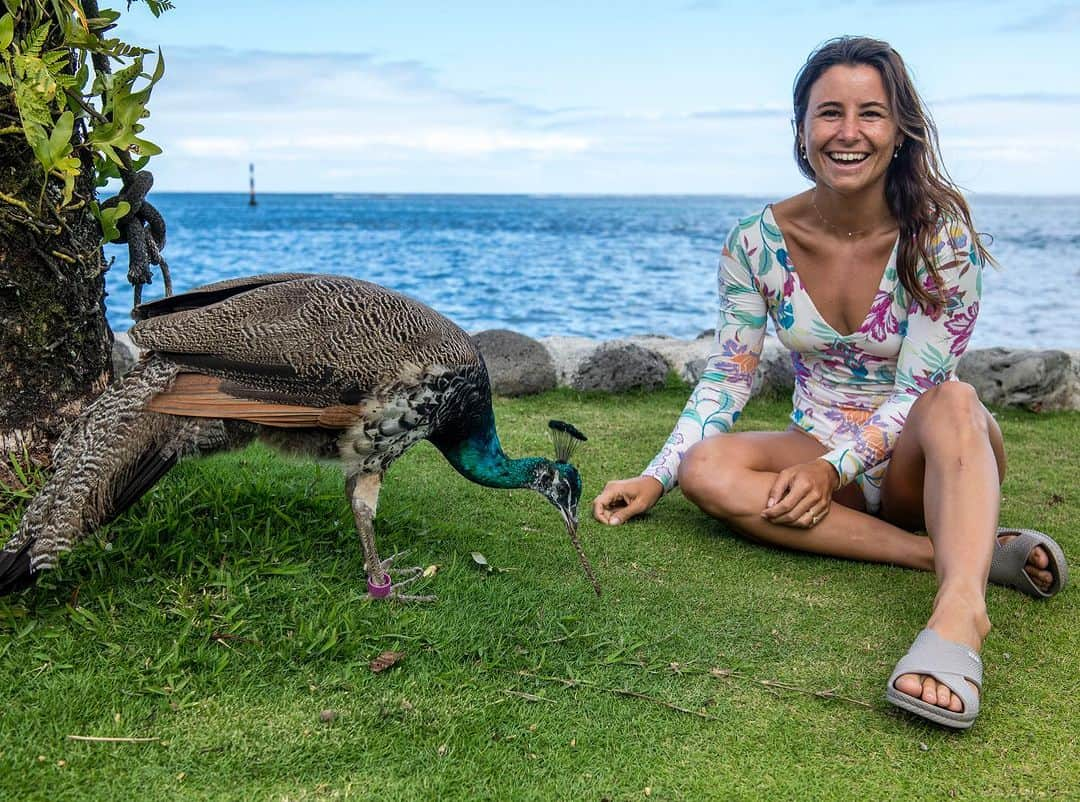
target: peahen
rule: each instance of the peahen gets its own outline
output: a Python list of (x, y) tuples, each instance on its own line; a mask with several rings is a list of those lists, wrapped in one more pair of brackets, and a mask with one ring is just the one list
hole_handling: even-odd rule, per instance
[(531, 488), (557, 507), (595, 592), (601, 592), (576, 534), (581, 477), (568, 461), (573, 448), (584, 436), (568, 423), (550, 422), (557, 459), (506, 457), (497, 438), (487, 368), (468, 335), (447, 318), (409, 297), (368, 282), (348, 278), (295, 273), (273, 274), (224, 281), (137, 306), (131, 338), (147, 352), (134, 368), (87, 407), (54, 449), (53, 474), (29, 505), (16, 531), (0, 553), (0, 595), (32, 584), (40, 572), (53, 566), (59, 554), (129, 507), (182, 457), (242, 446), (258, 436), (281, 451), (340, 459), (345, 476), (345, 487), (363, 549), (368, 589), (373, 598), (420, 599), (400, 591), (420, 575), (420, 568), (398, 569), (378, 556), (372, 526), (383, 475), (393, 461), (422, 438), (431, 441), (458, 472), (473, 482), (496, 488)]

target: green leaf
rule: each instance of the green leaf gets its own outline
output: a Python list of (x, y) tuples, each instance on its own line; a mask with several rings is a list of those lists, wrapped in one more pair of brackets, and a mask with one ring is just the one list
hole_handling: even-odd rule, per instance
[(151, 157), (159, 154), (163, 151), (159, 146), (148, 140), (136, 137), (132, 139), (132, 144), (134, 151), (143, 156)]
[(21, 0), (4, 0), (4, 4), (8, 11), (11, 15), (15, 15), (18, 11), (21, 5)]
[(6, 14), (0, 18), (0, 50), (6, 50), (12, 42), (14, 35), (14, 17), (10, 14)]
[(64, 181), (64, 185), (61, 205), (66, 206), (71, 200), (73, 196), (75, 179), (79, 176), (81, 169), (81, 163), (76, 157), (68, 156), (63, 159), (57, 164), (56, 169), (60, 170)]
[(27, 39), (23, 44), (23, 49), (27, 55), (34, 56), (38, 56), (47, 39), (51, 23), (50, 21), (46, 21), (31, 31)]
[(55, 165), (71, 151), (71, 138), (73, 130), (74, 116), (71, 111), (65, 111), (57, 120), (49, 138), (49, 149), (52, 161)]
[(117, 221), (123, 218), (130, 210), (130, 204), (125, 201), (121, 201), (114, 207), (101, 208), (95, 201), (90, 204), (91, 213), (97, 218), (102, 229), (103, 242), (111, 242), (119, 237)]

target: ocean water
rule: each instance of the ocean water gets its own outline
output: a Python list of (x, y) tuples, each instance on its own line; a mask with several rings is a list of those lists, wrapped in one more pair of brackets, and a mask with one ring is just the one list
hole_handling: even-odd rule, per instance
[[(264, 195), (250, 208), (245, 194), (156, 194), (151, 198), (169, 225), (165, 253), (177, 292), (227, 277), (282, 271), (344, 274), (383, 284), (429, 304), (469, 331), (506, 327), (533, 336), (574, 335), (605, 339), (637, 334), (663, 334), (690, 339), (716, 323), (716, 270), (723, 239), (737, 218), (760, 210), (767, 199), (740, 196)], [(1002, 268), (985, 270), (983, 302), (971, 346), (1080, 348), (1080, 197), (993, 197), (971, 198), (976, 227), (993, 236), (991, 251)], [(117, 258), (107, 277), (109, 322), (116, 331), (129, 328), (132, 291), (126, 280), (126, 246), (107, 246), (106, 253)], [(158, 274), (143, 299), (159, 298), (164, 288)]]

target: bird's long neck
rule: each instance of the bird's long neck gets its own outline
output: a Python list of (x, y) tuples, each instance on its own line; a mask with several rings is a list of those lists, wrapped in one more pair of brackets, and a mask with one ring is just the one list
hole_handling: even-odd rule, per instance
[(435, 444), (454, 468), (468, 480), (488, 487), (508, 489), (530, 486), (533, 476), (533, 469), (542, 459), (536, 457), (516, 459), (509, 458), (502, 450), (495, 427), (494, 416), (489, 413), (481, 418), (480, 424), (461, 439), (451, 443), (442, 442)]

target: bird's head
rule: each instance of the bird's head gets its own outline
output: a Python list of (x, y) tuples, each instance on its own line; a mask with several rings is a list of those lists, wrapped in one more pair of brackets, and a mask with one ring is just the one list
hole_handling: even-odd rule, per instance
[(577, 445), (587, 439), (583, 434), (570, 424), (554, 420), (549, 422), (549, 429), (555, 448), (556, 456), (554, 461), (541, 460), (536, 463), (531, 486), (555, 506), (561, 514), (569, 536), (585, 571), (599, 596), (601, 590), (578, 538), (578, 508), (582, 487), (580, 475), (576, 468), (568, 461)]

